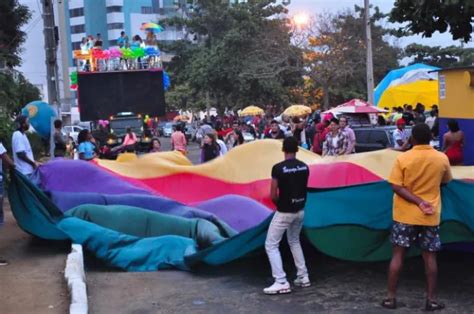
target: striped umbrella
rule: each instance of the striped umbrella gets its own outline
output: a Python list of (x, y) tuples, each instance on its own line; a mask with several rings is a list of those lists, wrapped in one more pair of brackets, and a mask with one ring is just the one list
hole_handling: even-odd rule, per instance
[(165, 29), (163, 27), (155, 23), (150, 22), (148, 23), (144, 23), (142, 24), (140, 29), (143, 30), (148, 31), (161, 32)]

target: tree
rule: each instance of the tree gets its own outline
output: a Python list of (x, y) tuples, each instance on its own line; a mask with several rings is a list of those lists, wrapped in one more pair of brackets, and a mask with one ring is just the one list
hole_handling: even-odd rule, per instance
[(227, 1), (215, 0), (202, 0), (197, 2), (197, 7), (187, 20), (175, 19), (167, 22), (184, 24), (189, 34), (196, 39), (197, 43), (178, 44), (176, 55), (170, 66), (170, 72), (177, 77), (176, 85), (187, 84), (194, 90), (193, 94), (201, 93), (208, 101), (208, 105), (212, 105), (222, 112), (226, 107), (237, 109), (250, 104), (262, 105), (271, 104), (289, 104), (289, 91), (291, 87), (302, 83), (301, 51), (291, 44), (291, 37), (288, 21), (277, 16), (287, 12), (283, 6), (274, 4), (272, 0), (256, 0), (230, 5)]
[(465, 66), (474, 65), (474, 48), (466, 48), (455, 46), (442, 47), (438, 46), (434, 46), (434, 47), (417, 44), (411, 44), (406, 47), (404, 51), (404, 56), (413, 58), (412, 63), (423, 63), (439, 67)]
[(23, 107), (30, 102), (35, 100), (39, 100), (41, 97), (40, 93), (37, 87), (33, 85), (20, 73), (9, 71), (4, 72), (0, 72), (0, 101), (2, 113), (3, 116), (7, 115), (11, 118), (18, 114)]
[(17, 0), (2, 0), (0, 3), (0, 67), (4, 65), (11, 68), (19, 65), (21, 61), (19, 55), (21, 51), (20, 46), (25, 41), (26, 33), (20, 30), (22, 26), (27, 23), (31, 15), (27, 7), (23, 5), (19, 4)]
[(421, 34), (426, 37), (431, 37), (436, 31), (443, 33), (449, 30), (454, 41), (460, 39), (466, 42), (470, 41), (472, 37), (474, 17), (474, 2), (470, 0), (396, 0), (393, 8), (390, 14), (390, 21), (394, 23), (408, 23), (398, 28), (399, 32), (403, 35), (409, 33)]
[[(361, 98), (366, 99), (366, 54), (365, 31), (364, 12), (362, 8), (356, 6), (354, 11), (346, 11), (336, 15), (320, 15), (314, 18), (307, 31), (307, 41), (305, 46), (305, 63), (308, 74), (315, 83), (319, 84), (323, 91), (323, 107), (328, 108), (330, 104), (338, 104), (353, 98)], [(376, 23), (385, 17), (376, 6), (371, 18), (372, 26), (373, 57), (374, 67), (374, 78), (377, 83), (388, 71), (398, 66), (398, 57), (401, 51), (385, 40), (389, 30)]]

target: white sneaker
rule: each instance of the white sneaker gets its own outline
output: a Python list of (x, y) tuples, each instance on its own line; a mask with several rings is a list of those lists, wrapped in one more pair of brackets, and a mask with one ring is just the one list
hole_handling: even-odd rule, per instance
[(275, 282), (274, 284), (269, 287), (263, 289), (263, 292), (268, 295), (281, 294), (286, 294), (291, 292), (290, 284), (288, 282), (282, 283)]
[(311, 283), (308, 277), (300, 277), (302, 278), (297, 278), (294, 280), (294, 284), (295, 286), (304, 288), (312, 286), (311, 285)]
[(0, 258), (0, 266), (8, 266), (9, 265), (8, 261), (4, 260), (1, 260)]

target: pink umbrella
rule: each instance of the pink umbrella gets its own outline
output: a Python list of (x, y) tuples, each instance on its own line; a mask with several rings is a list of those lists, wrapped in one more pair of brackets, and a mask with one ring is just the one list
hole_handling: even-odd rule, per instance
[(324, 112), (325, 113), (366, 113), (368, 114), (373, 113), (386, 113), (387, 111), (383, 109), (373, 106), (366, 102), (362, 100), (358, 99), (353, 99), (336, 107)]

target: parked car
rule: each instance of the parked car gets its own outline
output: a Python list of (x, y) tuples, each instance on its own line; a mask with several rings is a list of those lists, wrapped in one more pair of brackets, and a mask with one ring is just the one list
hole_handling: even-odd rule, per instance
[[(393, 133), (396, 129), (396, 126), (385, 126), (383, 127), (362, 127), (353, 129), (356, 137), (356, 144), (355, 149), (357, 153), (366, 152), (390, 148), (394, 147)], [(411, 135), (411, 127), (407, 127), (406, 129)]]
[(78, 134), (85, 128), (83, 128), (79, 126), (63, 126), (63, 130), (62, 128), (63, 133), (67, 135), (71, 138), (72, 138), (75, 143), (77, 143), (78, 139)]
[(160, 121), (157, 126), (157, 135), (159, 136), (163, 136), (164, 134), (164, 126), (169, 122), (164, 121)]
[(171, 137), (171, 136), (173, 132), (173, 128), (175, 125), (175, 123), (171, 122), (167, 122), (163, 127), (163, 136), (167, 137)]

